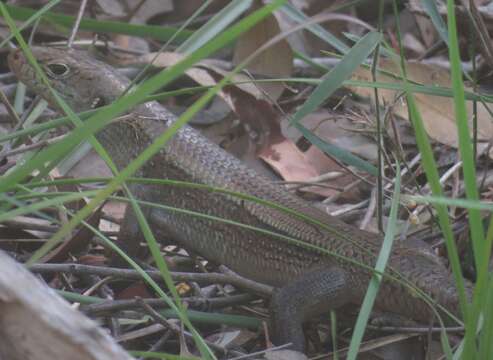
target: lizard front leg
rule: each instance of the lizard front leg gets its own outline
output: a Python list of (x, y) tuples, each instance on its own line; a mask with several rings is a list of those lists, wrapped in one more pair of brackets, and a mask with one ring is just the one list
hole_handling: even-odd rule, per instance
[(337, 308), (347, 303), (350, 298), (350, 288), (347, 273), (343, 270), (335, 266), (331, 266), (326, 268), (314, 270), (298, 278), (294, 281), (276, 291), (271, 301), (272, 327), (274, 344), (279, 345), (291, 343), (290, 349), (303, 352), (305, 345), (305, 340), (302, 326), (304, 321), (315, 315), (319, 315), (332, 309)]

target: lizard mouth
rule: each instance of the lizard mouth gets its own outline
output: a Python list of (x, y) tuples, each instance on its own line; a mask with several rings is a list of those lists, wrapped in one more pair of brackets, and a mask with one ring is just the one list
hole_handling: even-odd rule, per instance
[(7, 58), (7, 62), (10, 69), (10, 70), (16, 74), (16, 76), (20, 76), (21, 75), (19, 70), (24, 62), (24, 58), (20, 49), (15, 49), (10, 52)]
[(105, 100), (101, 97), (96, 97), (92, 102), (90, 107), (92, 108), (90, 109), (96, 109), (105, 106), (106, 104)]

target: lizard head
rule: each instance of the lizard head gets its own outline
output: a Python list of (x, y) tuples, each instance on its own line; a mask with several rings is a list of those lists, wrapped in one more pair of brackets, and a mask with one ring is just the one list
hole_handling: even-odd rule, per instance
[[(45, 74), (51, 86), (66, 103), (76, 112), (88, 110), (109, 104), (119, 96), (129, 84), (129, 80), (104, 63), (92, 58), (83, 52), (71, 49), (61, 49), (45, 47), (32, 47), (31, 50), (37, 62)], [(40, 95), (54, 107), (60, 108), (52, 93), (21, 50), (17, 49), (11, 52), (8, 57), (9, 66), (19, 80), (25, 84), (29, 89)]]

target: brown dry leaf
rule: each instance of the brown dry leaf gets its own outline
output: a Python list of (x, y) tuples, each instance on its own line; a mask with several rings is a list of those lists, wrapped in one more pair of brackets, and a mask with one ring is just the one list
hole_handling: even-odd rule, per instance
[[(340, 193), (335, 187), (341, 188), (356, 179), (350, 174), (346, 174), (346, 170), (342, 168), (334, 161), (328, 157), (316, 147), (312, 146), (305, 152), (301, 151), (292, 140), (286, 138), (281, 134), (280, 130), (277, 130), (269, 135), (268, 142), (258, 153), (258, 156), (273, 168), (275, 172), (281, 176), (285, 181), (292, 182), (305, 182), (329, 172), (340, 172), (345, 174), (329, 182), (334, 187), (321, 186), (309, 186), (302, 188), (302, 191), (328, 197)], [(353, 199), (352, 194), (348, 197)]]
[[(426, 131), (430, 137), (439, 142), (450, 146), (457, 147), (458, 141), (454, 109), (453, 99), (451, 98), (415, 93), (415, 98), (423, 119)], [(432, 65), (413, 62), (408, 62), (406, 66), (409, 80), (425, 85), (432, 85), (450, 88), (451, 84), (450, 76), (447, 70)], [(392, 90), (380, 89), (379, 96), (382, 104), (394, 104), (394, 113), (408, 120), (408, 111), (406, 102), (401, 99), (396, 99), (400, 92)], [(493, 125), (490, 115), (482, 104), (478, 103), (478, 140), (489, 141), (493, 135)], [(400, 74), (399, 67), (391, 60), (383, 59), (379, 64), (379, 68), (394, 74)], [(371, 71), (361, 66), (353, 75), (352, 79), (372, 82)], [(373, 89), (369, 88), (349, 86), (350, 90), (363, 97), (373, 97)], [(377, 73), (377, 82), (400, 83), (401, 81), (385, 74)], [(471, 122), (473, 112), (472, 103), (468, 101), (466, 105)], [(467, 87), (465, 91), (471, 91)]]
[[(12, 251), (21, 251), (34, 252), (39, 246), (40, 236), (34, 231), (30, 231), (13, 227), (3, 224), (0, 228), (0, 249), (7, 252)], [(32, 238), (32, 242), (28, 241)]]
[(141, 281), (137, 281), (125, 288), (115, 294), (115, 300), (135, 299), (137, 296), (144, 299), (148, 298), (152, 298), (153, 296), (148, 289), (145, 283)]
[[(291, 48), (286, 40), (282, 40), (262, 52), (251, 61), (246, 67), (251, 73), (264, 75), (273, 78), (279, 78), (290, 77), (293, 69), (293, 56)], [(233, 61), (234, 64), (239, 64), (268, 41), (281, 33), (281, 32), (276, 16), (270, 15), (239, 37), (236, 43)], [(267, 93), (271, 99), (277, 100), (284, 90), (285, 86), (281, 83), (258, 83), (257, 85)], [(257, 1), (250, 11), (256, 10), (261, 4)]]
[(261, 150), (258, 155), (266, 162), (286, 181), (304, 181), (320, 175), (313, 166), (311, 166), (308, 160), (305, 156), (296, 146), (293, 142), (280, 136), (277, 141), (272, 141), (269, 146)]
[[(115, 19), (127, 21), (132, 24), (147, 24), (150, 19), (162, 14), (168, 13), (173, 11), (173, 5), (171, 0), (147, 0), (143, 2), (140, 0), (126, 0), (126, 3), (121, 1), (111, 0), (97, 0), (100, 7), (111, 19)], [(126, 35), (116, 34), (111, 37), (115, 45), (124, 49), (135, 50), (146, 52), (150, 52), (149, 41), (143, 38)], [(124, 58), (128, 55), (120, 55)]]

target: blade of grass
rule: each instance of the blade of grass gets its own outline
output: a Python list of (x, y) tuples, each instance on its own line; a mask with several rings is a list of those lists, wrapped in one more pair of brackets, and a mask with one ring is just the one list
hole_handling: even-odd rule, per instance
[[(37, 11), (33, 11), (33, 13), (25, 22), (22, 26), (19, 27), (19, 31), (21, 31), (25, 29), (35, 22), (53, 7), (58, 4), (61, 0), (51, 0), (50, 2), (45, 5), (40, 9)], [(4, 40), (0, 42), (0, 48), (3, 48), (6, 44), (12, 40), (14, 36), (13, 34), (9, 34)], [(26, 19), (21, 19), (24, 20)]]
[[(415, 133), (417, 145), (422, 157), (422, 165), (425, 171), (432, 194), (439, 197), (443, 196), (441, 186), (439, 181), (438, 168), (433, 157), (433, 154), (423, 122), (412, 94), (409, 89), (406, 93), (406, 97), (410, 114), (410, 117)], [(445, 238), (445, 242), (455, 282), (457, 286), (460, 308), (465, 321), (467, 317), (467, 299), (465, 293), (465, 286), (453, 233), (451, 225), (448, 216), (447, 208), (445, 206), (436, 204), (435, 207), (438, 217), (440, 226)], [(441, 343), (445, 345), (445, 349), (449, 348), (447, 335), (441, 339), (446, 341)]]
[(373, 274), (369, 284), (356, 322), (351, 340), (347, 357), (348, 360), (356, 359), (366, 328), (369, 317), (371, 312), (382, 280), (382, 276), (378, 274), (384, 272), (391, 252), (394, 238), (396, 231), (397, 217), (400, 200), (400, 168), (397, 162), (394, 196), (392, 200), (391, 209), (383, 243), (375, 267), (375, 273)]
[(223, 31), (235, 20), (251, 7), (252, 0), (233, 0), (227, 5), (213, 16), (206, 24), (196, 31), (176, 49), (177, 52), (185, 54), (189, 54), (202, 46)]
[[(487, 288), (485, 292), (485, 303), (484, 307), (485, 311), (483, 315), (483, 321), (484, 321), (478, 343), (479, 348), (478, 353), (478, 359), (486, 359), (493, 354), (493, 342), (490, 340), (493, 339), (493, 278), (490, 275)], [(493, 237), (493, 233), (489, 236)]]
[(366, 172), (374, 176), (377, 174), (377, 169), (370, 163), (357, 156), (346, 150), (334, 145), (328, 143), (317, 136), (312, 132), (307, 129), (302, 125), (298, 123), (294, 125), (303, 135), (308, 141), (330, 156), (331, 156), (346, 164), (353, 166), (358, 169)]
[[(307, 30), (316, 36), (325, 41), (339, 51), (340, 53), (345, 54), (349, 51), (349, 47), (328, 31), (324, 28), (317, 24), (308, 26)], [(302, 12), (292, 5), (288, 3), (281, 7), (281, 11), (290, 18), (300, 24), (304, 23), (309, 21), (309, 18)]]
[(445, 23), (440, 14), (435, 1), (431, 0), (421, 0), (421, 4), (424, 10), (430, 18), (441, 39), (448, 45), (449, 43), (449, 36), (446, 23)]
[[(476, 184), (476, 175), (475, 162), (468, 123), (468, 117), (465, 104), (464, 85), (462, 80), (461, 63), (458, 45), (457, 28), (455, 17), (454, 2), (448, 0), (449, 51), (449, 55), (451, 66), (452, 88), (454, 99), (454, 106), (458, 135), (460, 156), (463, 161), (463, 172), (466, 194), (468, 199), (479, 200), (479, 193)], [(476, 267), (479, 269), (488, 261), (489, 253), (485, 252), (484, 231), (479, 211), (471, 209), (469, 212), (469, 220)]]
[[(406, 74), (406, 65), (403, 55), (404, 54), (399, 22), (396, 22), (397, 27), (400, 59), (401, 76), (404, 80), (405, 89), (405, 93), (408, 105), (409, 117), (415, 131), (416, 142), (422, 158), (422, 165), (425, 171), (428, 182), (433, 195), (438, 196), (442, 196), (442, 191), (439, 179), (438, 168), (435, 163), (430, 143), (419, 111), (414, 97), (410, 90)], [(457, 288), (460, 309), (466, 325), (469, 317), (467, 300), (464, 280), (450, 222), (448, 217), (447, 208), (442, 205), (436, 205), (435, 208), (437, 212), (440, 226), (445, 238), (446, 246), (452, 268), (453, 275)], [(442, 340), (442, 346), (445, 353), (450, 352), (450, 345), (444, 329), (441, 334)], [(392, 2), (395, 15), (398, 13), (398, 7), (395, 0)]]
[(195, 357), (186, 356), (182, 355), (177, 355), (169, 354), (161, 352), (145, 351), (130, 351), (129, 353), (135, 357), (147, 359), (147, 358), (169, 360), (197, 360), (197, 358)]
[(381, 34), (377, 32), (370, 32), (352, 47), (338, 64), (322, 78), (320, 83), (317, 87), (305, 102), (292, 117), (290, 124), (296, 127), (311, 142), (322, 150), (346, 163), (368, 172), (373, 175), (377, 175), (377, 169), (372, 165), (347, 151), (340, 149), (334, 150), (335, 146), (325, 144), (317, 137), (298, 122), (307, 115), (312, 112), (334, 93), (353, 72), (363, 63), (379, 42), (381, 38)]
[[(166, 41), (175, 35), (177, 29), (167, 27), (152, 25), (140, 25), (123, 22), (82, 18), (80, 25), (80, 30), (88, 30), (98, 32), (123, 34), (140, 37), (146, 37)], [(43, 18), (60, 25), (70, 28), (75, 24), (75, 17), (47, 11), (43, 14)], [(27, 20), (38, 12), (28, 8), (5, 4), (6, 8), (15, 20)], [(184, 30), (174, 39), (180, 42), (186, 40), (193, 32)], [(40, 18), (38, 13), (35, 18)]]
[[(459, 50), (455, 12), (455, 4), (452, 0), (447, 0), (447, 10), (449, 41), (449, 55), (451, 67), (452, 85), (454, 96), (454, 106), (459, 139), (459, 149), (461, 157), (463, 161), (463, 172), (466, 195), (468, 199), (479, 201), (479, 194), (476, 182), (475, 160), (473, 156), (473, 148), (471, 143), (467, 112), (465, 106), (464, 86), (462, 78), (461, 66), (461, 62)], [(475, 358), (477, 355), (476, 340), (476, 331), (478, 322), (486, 296), (484, 294), (487, 289), (488, 279), (488, 263), (491, 251), (491, 242), (489, 243), (485, 240), (481, 215), (479, 210), (469, 209), (468, 214), (474, 258), (477, 271), (477, 279), (473, 299), (470, 316), (467, 317), (464, 353), (468, 356)]]
[(88, 191), (80, 192), (66, 195), (61, 195), (53, 199), (49, 199), (24, 206), (25, 207), (19, 207), (12, 210), (0, 213), (0, 222), (8, 220), (13, 218), (17, 216), (23, 215), (35, 212), (39, 210), (66, 203), (79, 200), (85, 197), (92, 197), (96, 195), (98, 191), (92, 190)]

